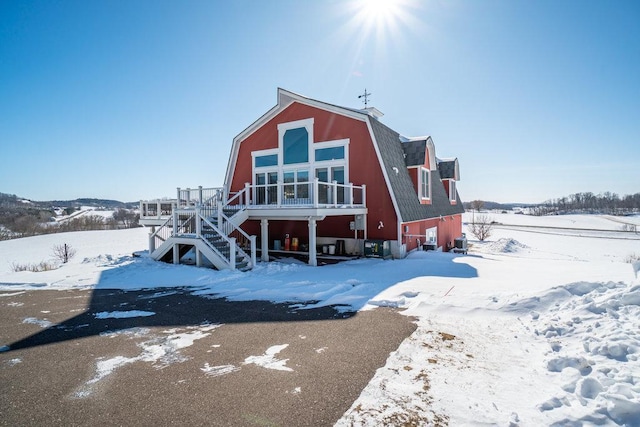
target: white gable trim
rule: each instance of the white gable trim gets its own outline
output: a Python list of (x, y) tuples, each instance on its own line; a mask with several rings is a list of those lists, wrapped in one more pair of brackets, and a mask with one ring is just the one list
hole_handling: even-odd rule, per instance
[[(368, 123), (369, 116), (366, 113), (337, 106), (308, 98), (278, 87), (278, 103), (249, 126), (234, 138), (229, 160), (225, 176), (225, 183), (230, 185), (236, 165), (240, 144), (247, 138), (275, 116), (295, 102), (296, 102), (350, 118)], [(228, 195), (229, 189), (225, 187), (225, 191)], [(372, 136), (371, 127), (369, 129)]]
[(426, 141), (426, 145), (425, 148), (426, 152), (425, 155), (428, 156), (429, 164), (429, 169), (433, 171), (437, 169), (437, 165), (435, 151), (435, 145), (431, 137), (429, 136)]
[(378, 143), (370, 123), (369, 119), (367, 118), (366, 122), (376, 154), (378, 159), (378, 163), (382, 171), (383, 175), (387, 188), (387, 190), (391, 198), (395, 213), (396, 213), (397, 222), (396, 226), (397, 230), (397, 241), (400, 246), (402, 244), (401, 239), (402, 241), (401, 234), (402, 236), (401, 228), (402, 218), (400, 214), (399, 206), (394, 193), (391, 186), (389, 177), (383, 163), (381, 154), (379, 148)]

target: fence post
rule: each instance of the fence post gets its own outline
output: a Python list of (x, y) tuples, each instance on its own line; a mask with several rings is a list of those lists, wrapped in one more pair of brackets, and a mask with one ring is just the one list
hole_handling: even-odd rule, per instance
[(201, 206), (203, 203), (203, 187), (201, 186), (198, 187), (199, 199), (199, 205)]
[[(245, 182), (245, 192), (244, 196), (245, 200), (245, 206), (249, 206), (251, 203), (251, 199), (250, 184), (247, 182)], [(242, 201), (239, 202), (242, 203)]]
[(177, 207), (180, 207), (181, 205), (181, 188), (179, 187), (177, 187)]

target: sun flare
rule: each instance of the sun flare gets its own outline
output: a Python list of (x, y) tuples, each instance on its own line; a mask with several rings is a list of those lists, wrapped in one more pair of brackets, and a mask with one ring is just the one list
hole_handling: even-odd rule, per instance
[(365, 15), (370, 18), (375, 19), (383, 19), (391, 15), (396, 15), (400, 7), (399, 0), (362, 0), (362, 10)]
[(400, 27), (411, 21), (411, 15), (409, 10), (414, 6), (413, 0), (356, 0), (353, 4), (355, 11), (355, 20), (360, 26), (368, 31), (373, 31), (377, 33), (382, 33), (397, 32)]

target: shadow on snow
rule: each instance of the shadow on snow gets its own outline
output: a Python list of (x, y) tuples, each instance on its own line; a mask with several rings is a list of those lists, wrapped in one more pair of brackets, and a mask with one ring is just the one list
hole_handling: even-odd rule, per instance
[[(454, 263), (455, 255), (435, 254), (433, 256), (390, 261), (364, 259), (322, 267), (312, 267), (296, 265), (272, 268), (271, 263), (261, 264), (254, 270), (246, 273), (205, 270), (196, 267), (167, 265), (142, 258), (129, 264), (120, 265), (102, 272), (98, 283), (93, 291), (86, 311), (55, 325), (5, 346), (3, 351), (12, 351), (98, 335), (105, 332), (140, 327), (170, 327), (209, 324), (338, 320), (352, 317), (369, 301), (382, 291), (400, 282), (418, 277), (449, 277), (468, 278), (477, 277), (476, 269), (464, 263)], [(98, 313), (127, 312), (135, 310), (152, 313), (152, 315), (120, 318), (101, 318)], [(282, 291), (270, 292), (274, 289), (287, 289), (292, 296), (284, 302)], [(170, 286), (171, 283), (189, 283), (189, 286)], [(151, 286), (150, 280), (165, 282)], [(136, 282), (139, 289), (128, 289)]]

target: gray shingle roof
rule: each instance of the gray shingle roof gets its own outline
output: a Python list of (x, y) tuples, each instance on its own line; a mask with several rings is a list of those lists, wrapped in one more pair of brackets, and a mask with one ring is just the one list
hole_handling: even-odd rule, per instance
[[(407, 169), (411, 165), (406, 162), (404, 145), (400, 139), (400, 135), (377, 120), (371, 118), (369, 121), (379, 148), (384, 168), (389, 179), (392, 190), (398, 205), (402, 222), (409, 222), (424, 219), (463, 213), (464, 209), (456, 191), (457, 204), (451, 204), (441, 181), (441, 177), (439, 171), (431, 171), (431, 204), (427, 205), (419, 203), (418, 195)], [(424, 151), (421, 158), (424, 164)]]
[(442, 179), (455, 179), (455, 160), (439, 160), (438, 163), (438, 169)]
[(408, 141), (402, 144), (405, 155), (406, 166), (417, 166), (425, 164), (426, 139), (424, 140)]

